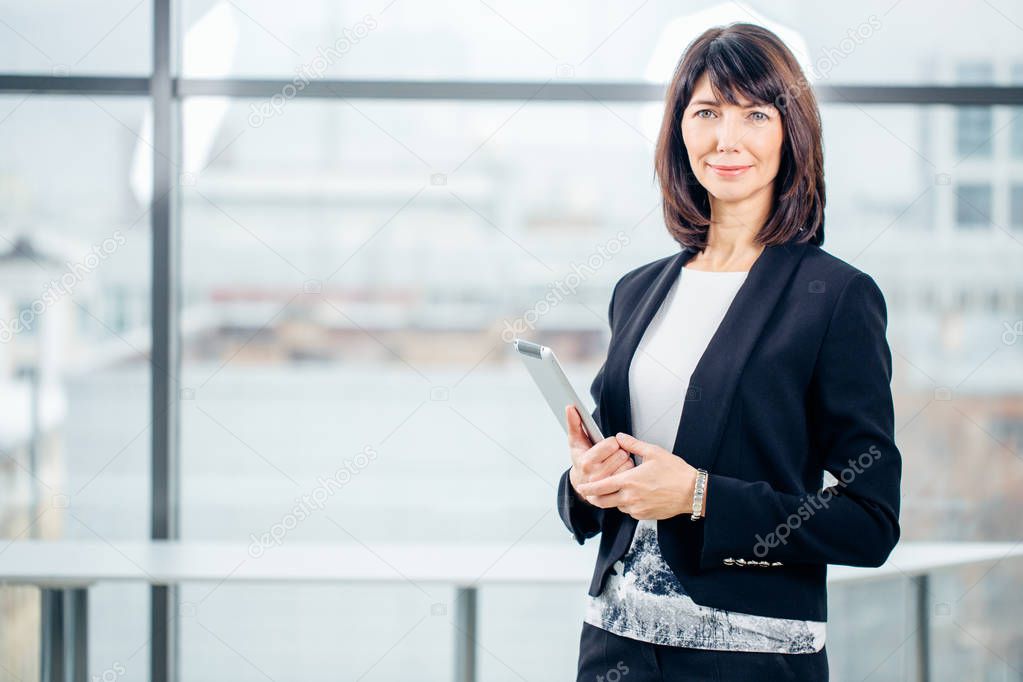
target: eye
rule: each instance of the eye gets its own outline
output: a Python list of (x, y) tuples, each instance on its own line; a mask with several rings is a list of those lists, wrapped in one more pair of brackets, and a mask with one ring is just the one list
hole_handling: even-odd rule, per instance
[(701, 114), (705, 113), (713, 114), (715, 113), (710, 110), (706, 109), (702, 109), (695, 112), (694, 116), (698, 118), (707, 118), (709, 117), (701, 116)]
[(763, 112), (755, 111), (750, 114), (750, 116), (759, 116), (763, 118), (759, 118), (753, 119), (757, 122), (764, 122), (769, 120), (769, 116)]

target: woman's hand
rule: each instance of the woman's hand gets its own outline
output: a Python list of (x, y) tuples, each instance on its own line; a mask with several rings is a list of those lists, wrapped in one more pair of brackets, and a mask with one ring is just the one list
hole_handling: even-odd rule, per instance
[(568, 440), (572, 464), (569, 476), (572, 485), (578, 493), (578, 486), (583, 483), (600, 480), (635, 467), (627, 452), (621, 448), (614, 437), (608, 437), (594, 445), (586, 433), (580, 416), (574, 405), (566, 405), (566, 416), (568, 427)]
[(692, 512), (692, 500), (697, 470), (680, 457), (656, 445), (639, 440), (628, 434), (618, 433), (614, 439), (623, 450), (640, 455), (643, 459), (640, 465), (605, 478), (576, 485), (576, 490), (592, 504), (602, 508), (615, 507), (638, 520), (659, 520)]

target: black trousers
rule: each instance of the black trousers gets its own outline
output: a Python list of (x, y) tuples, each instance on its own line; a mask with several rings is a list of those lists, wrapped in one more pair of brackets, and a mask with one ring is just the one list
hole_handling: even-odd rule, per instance
[(790, 654), (709, 650), (653, 644), (621, 636), (584, 622), (580, 640), (577, 682), (826, 682), (829, 676), (826, 646), (814, 654)]

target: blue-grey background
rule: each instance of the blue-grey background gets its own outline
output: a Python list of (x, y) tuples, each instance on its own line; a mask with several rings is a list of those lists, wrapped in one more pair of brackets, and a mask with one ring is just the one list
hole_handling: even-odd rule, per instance
[[(183, 104), (180, 191), (182, 341), (180, 457), (182, 539), (245, 543), (283, 517), (304, 494), (367, 446), (380, 454), (285, 542), (574, 543), (553, 509), (556, 478), (569, 464), (564, 437), (501, 336), (516, 320), (533, 319), (522, 335), (554, 346), (584, 392), (606, 353), (610, 288), (624, 272), (677, 250), (662, 224), (652, 159), (661, 103), (611, 100), (293, 98), (284, 88), (270, 111), (268, 98), (189, 97)], [(1023, 108), (1006, 106), (867, 104), (839, 100), (822, 103), (828, 196), (826, 249), (875, 276), (888, 301), (898, 439), (904, 458), (903, 537), (908, 540), (1019, 540), (1023, 493)], [(0, 333), (40, 300), (30, 328), (0, 336), (0, 538), (144, 540), (149, 534), (151, 214), (152, 121), (148, 97), (0, 92), (0, 253), (16, 254), (27, 244), (47, 268), (12, 257), (0, 262)], [(812, 85), (1023, 86), (1023, 9), (1018, 3), (900, 0), (824, 6), (808, 3), (422, 1), (175, 2), (180, 22), (178, 73), (184, 77), (412, 81), (663, 84), (689, 39), (712, 24), (751, 20), (778, 31), (813, 69)], [(451, 680), (454, 631), (447, 618), (428, 617), (433, 601), (451, 602), (451, 589), (427, 596), (413, 587), (263, 587), (210, 584), (183, 589), (182, 601), (202, 604), (182, 621), (181, 680)], [(0, 2), (0, 75), (150, 75), (152, 0)], [(1023, 680), (1022, 567), (1010, 561), (933, 575), (932, 670), (934, 680)], [(573, 676), (585, 595), (579, 586), (484, 588), (480, 595), (480, 671), (483, 680), (566, 680)], [(831, 590), (828, 647), (834, 680), (903, 680), (913, 674), (913, 600), (905, 579)], [(141, 585), (100, 585), (91, 590), (91, 674), (144, 681), (148, 663), (148, 591)], [(0, 681), (36, 679), (37, 593), (26, 587), (0, 586)], [(61, 294), (44, 298), (47, 281), (78, 272)], [(35, 445), (40, 469), (27, 472), (27, 451)], [(25, 370), (42, 376), (35, 395)]]

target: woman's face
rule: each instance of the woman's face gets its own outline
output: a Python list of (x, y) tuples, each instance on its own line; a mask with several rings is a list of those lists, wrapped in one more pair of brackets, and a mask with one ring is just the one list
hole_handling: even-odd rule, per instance
[(746, 101), (736, 105), (716, 101), (706, 71), (697, 81), (690, 102), (683, 113), (682, 134), (692, 169), (697, 179), (712, 197), (725, 202), (742, 201), (771, 186), (780, 166), (783, 132), (780, 113), (773, 105), (754, 105)]

